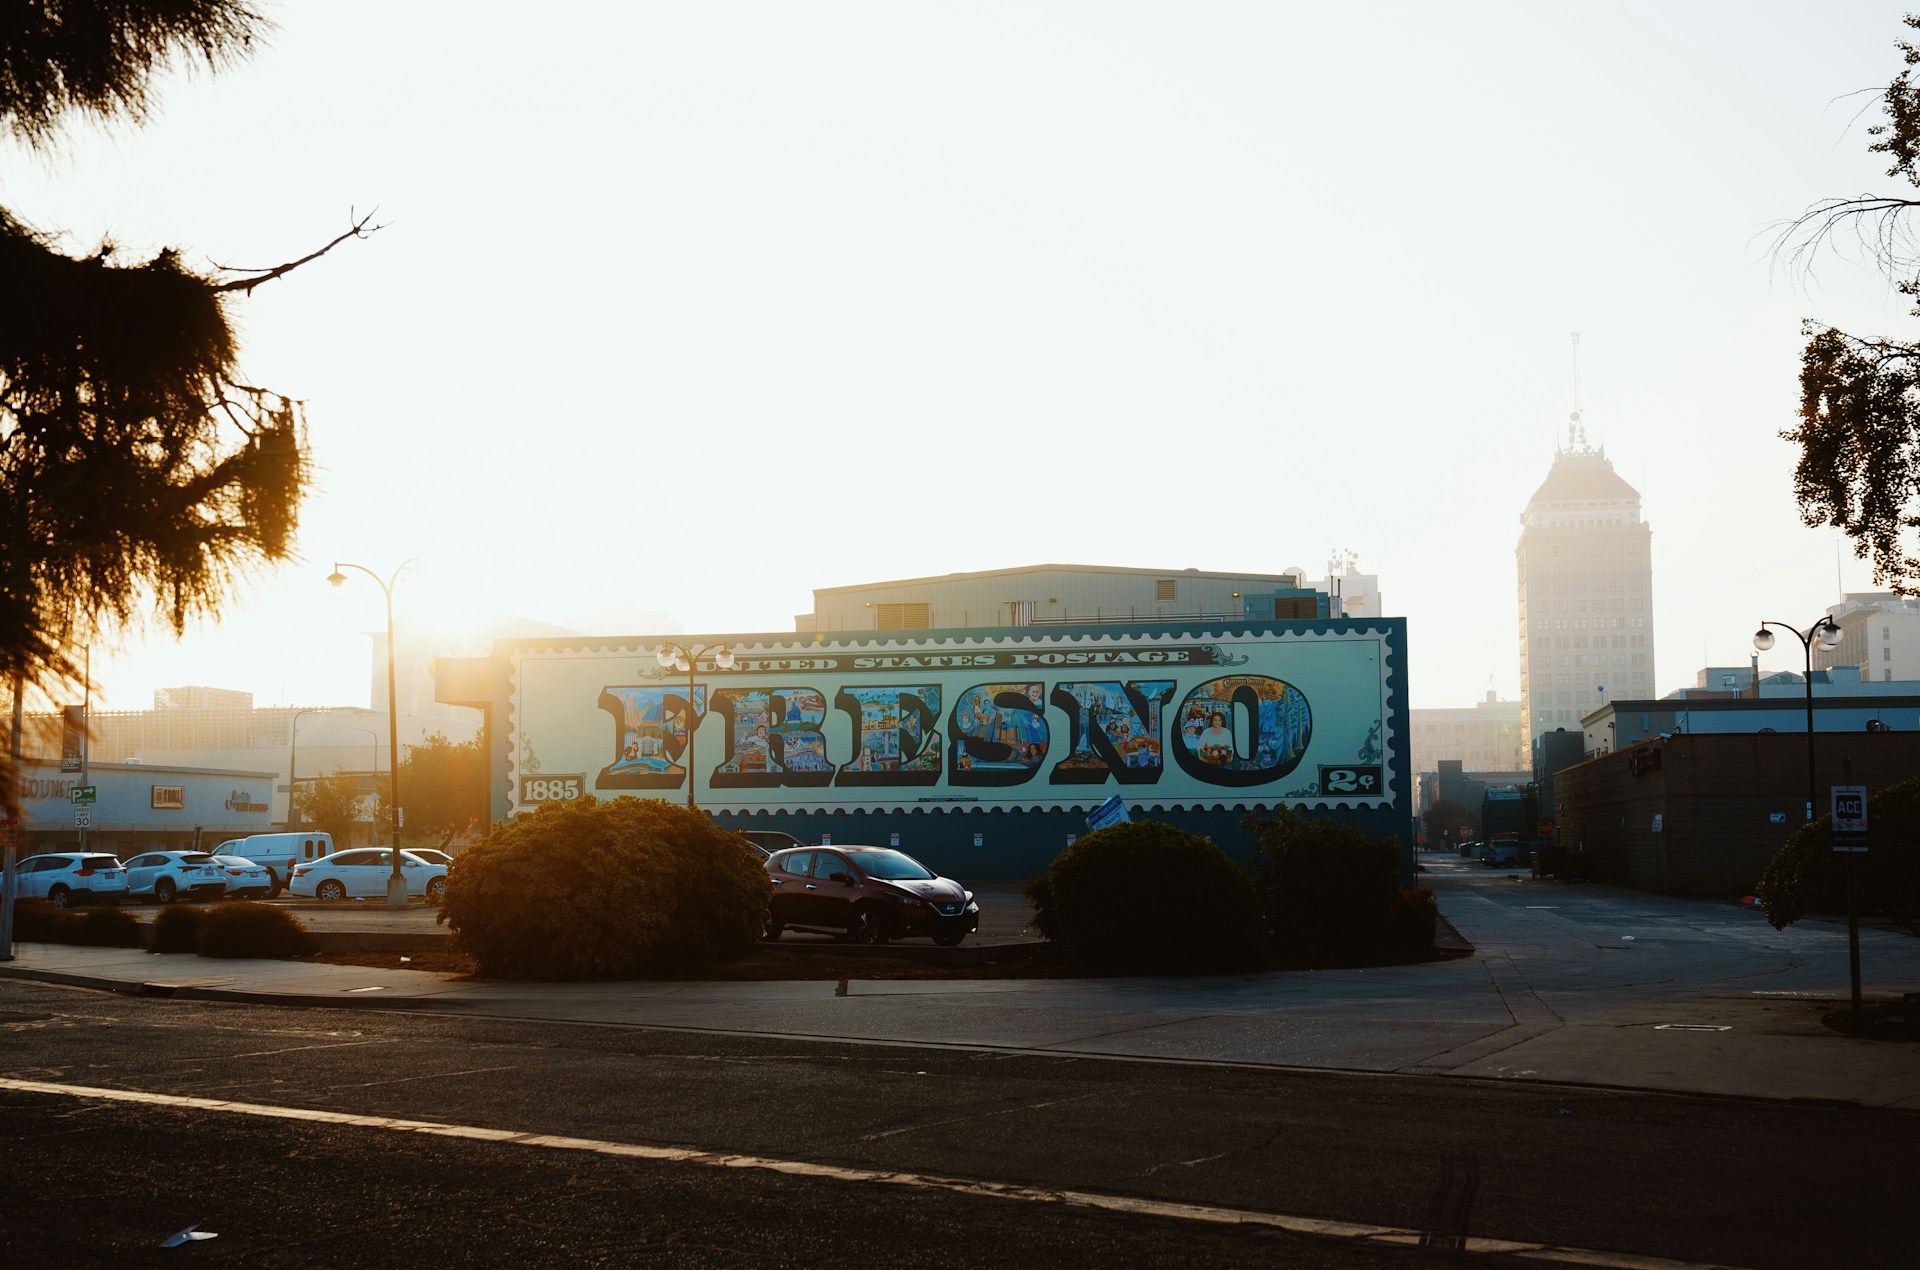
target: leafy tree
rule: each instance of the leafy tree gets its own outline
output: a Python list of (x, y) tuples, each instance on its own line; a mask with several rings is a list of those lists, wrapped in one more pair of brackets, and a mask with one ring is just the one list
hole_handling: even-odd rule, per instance
[(292, 795), (295, 810), (301, 824), (309, 824), (332, 835), (336, 850), (344, 849), (351, 843), (353, 826), (362, 818), (361, 808), (364, 795), (358, 778), (336, 771), (331, 774), (305, 783)]
[[(443, 850), (457, 834), (488, 815), (487, 789), (488, 771), (479, 738), (455, 745), (442, 734), (433, 734), (422, 744), (405, 748), (400, 766), (406, 823), (402, 832), (408, 836), (432, 834), (439, 836), (439, 845)], [(388, 816), (383, 788), (379, 814), (385, 824)]]
[(1427, 845), (1430, 849), (1439, 847), (1443, 840), (1458, 842), (1461, 826), (1468, 826), (1469, 835), (1477, 833), (1476, 822), (1478, 818), (1474, 813), (1454, 802), (1443, 800), (1435, 803), (1423, 816)]
[[(1853, 540), (1856, 556), (1872, 560), (1875, 582), (1908, 592), (1920, 588), (1920, 561), (1908, 544), (1909, 532), (1920, 525), (1915, 496), (1920, 494), (1920, 343), (1852, 335), (1810, 319), (1803, 327), (1800, 423), (1781, 435), (1800, 447), (1793, 480), (1802, 518), (1810, 526), (1832, 524)], [(1865, 194), (1821, 201), (1786, 226), (1775, 249), (1797, 269), (1810, 268), (1836, 237), (1852, 237), (1900, 293), (1920, 301), (1920, 244), (1910, 219), (1920, 208), (1920, 197)], [(1899, 41), (1906, 66), (1881, 94), (1885, 121), (1869, 128), (1870, 152), (1890, 157), (1886, 175), (1920, 188), (1920, 87), (1912, 79), (1920, 47)], [(1905, 24), (1920, 29), (1920, 17), (1908, 16)]]
[[(12, 210), (0, 208), (0, 506), (0, 675), (19, 692), (53, 693), (79, 679), (73, 652), (155, 619), (179, 634), (194, 617), (218, 615), (247, 575), (289, 556), (311, 465), (298, 403), (240, 381), (227, 301), (369, 230), (364, 218), (317, 253), (270, 269), (195, 272), (169, 247), (148, 260), (126, 260), (111, 242), (77, 257)], [(237, 0), (64, 0), (4, 6), (0, 13), (0, 129), (44, 150), (66, 116), (146, 118), (154, 75), (175, 62), (200, 62), (215, 69), (249, 52), (266, 21)], [(0, 811), (17, 813), (12, 754), (0, 746)]]

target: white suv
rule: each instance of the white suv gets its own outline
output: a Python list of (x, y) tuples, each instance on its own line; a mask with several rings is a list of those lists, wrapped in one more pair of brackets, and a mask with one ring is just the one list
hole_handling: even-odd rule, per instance
[(150, 852), (129, 859), (125, 864), (129, 892), (134, 895), (152, 894), (159, 903), (170, 903), (181, 895), (197, 899), (218, 899), (225, 890), (225, 877), (210, 853), (175, 850)]
[(106, 854), (66, 852), (35, 855), (21, 861), (16, 867), (16, 893), (19, 898), (44, 898), (63, 909), (78, 903), (96, 899), (116, 904), (128, 895), (127, 875), (116, 857)]

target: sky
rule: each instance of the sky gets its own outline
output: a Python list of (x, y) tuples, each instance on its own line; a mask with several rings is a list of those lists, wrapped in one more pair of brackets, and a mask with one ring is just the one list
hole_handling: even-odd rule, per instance
[[(135, 632), (93, 654), (96, 708), (144, 709), (159, 686), (246, 688), (260, 705), (367, 705), (381, 588), (363, 575), (327, 586), (336, 559), (391, 574), (396, 625), (456, 637), (497, 612), (608, 635), (790, 631), (817, 587), (1045, 563), (1321, 574), (1335, 550), (1350, 550), (1409, 628), (1411, 705), (1425, 709), (1519, 696), (1515, 551), (1523, 508), (1567, 438), (1576, 331), (1585, 433), (1640, 492), (1653, 536), (1657, 692), (1690, 685), (1702, 665), (1745, 664), (1760, 619), (1804, 625), (1872, 576), (1835, 531), (1803, 526), (1791, 490), (1801, 320), (1912, 339), (1910, 304), (1846, 251), (1796, 275), (1771, 250), (1781, 223), (1824, 197), (1897, 189), (1866, 146), (1911, 2), (1407, 3), (651, 3), (286, 0), (269, 43), (241, 66), (167, 74), (149, 124), (70, 125), (51, 154), (0, 138), (0, 198), (78, 255), (110, 237), (132, 259), (172, 245), (198, 265), (270, 266), (313, 250), (372, 208), (381, 229), (233, 303), (245, 379), (305, 401), (318, 484), (300, 512), (299, 559), (251, 579), (221, 622)], [(1778, 646), (1762, 667), (1798, 667)]]

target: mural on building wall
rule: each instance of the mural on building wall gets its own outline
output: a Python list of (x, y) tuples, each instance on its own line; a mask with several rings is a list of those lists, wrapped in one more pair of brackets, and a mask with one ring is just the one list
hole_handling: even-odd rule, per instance
[(1386, 777), (1387, 686), (1400, 628), (1383, 622), (1381, 629), (1251, 631), (1238, 634), (1011, 634), (964, 638), (795, 640), (733, 644), (734, 667), (699, 666), (690, 690), (683, 672), (660, 671), (651, 640), (523, 646), (510, 650), (512, 797), (516, 809), (528, 809), (561, 787), (612, 797), (625, 793), (685, 793), (689, 779), (708, 810), (904, 809), (955, 804), (1005, 808), (1089, 808), (1123, 785), (1131, 802), (1182, 805), (1248, 805), (1329, 801), (1389, 807), (1400, 797)]

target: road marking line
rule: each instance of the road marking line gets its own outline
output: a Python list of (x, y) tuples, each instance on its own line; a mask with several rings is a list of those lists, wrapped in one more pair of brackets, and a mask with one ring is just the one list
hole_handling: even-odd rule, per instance
[[(1305, 1235), (1418, 1247), (1423, 1232), (1408, 1228), (996, 1182), (970, 1180), (932, 1174), (885, 1171), (729, 1153), (654, 1146), (324, 1110), (0, 1077), (0, 1090), (129, 1103), (400, 1132), (510, 1145), (590, 1152), (615, 1157), (723, 1168), (756, 1169), (799, 1177), (889, 1185), (1214, 1224), (1259, 1226)], [(1631, 1254), (1468, 1236), (1461, 1240), (1460, 1251), (1615, 1270), (1737, 1270), (1724, 1263), (1698, 1263)]]

